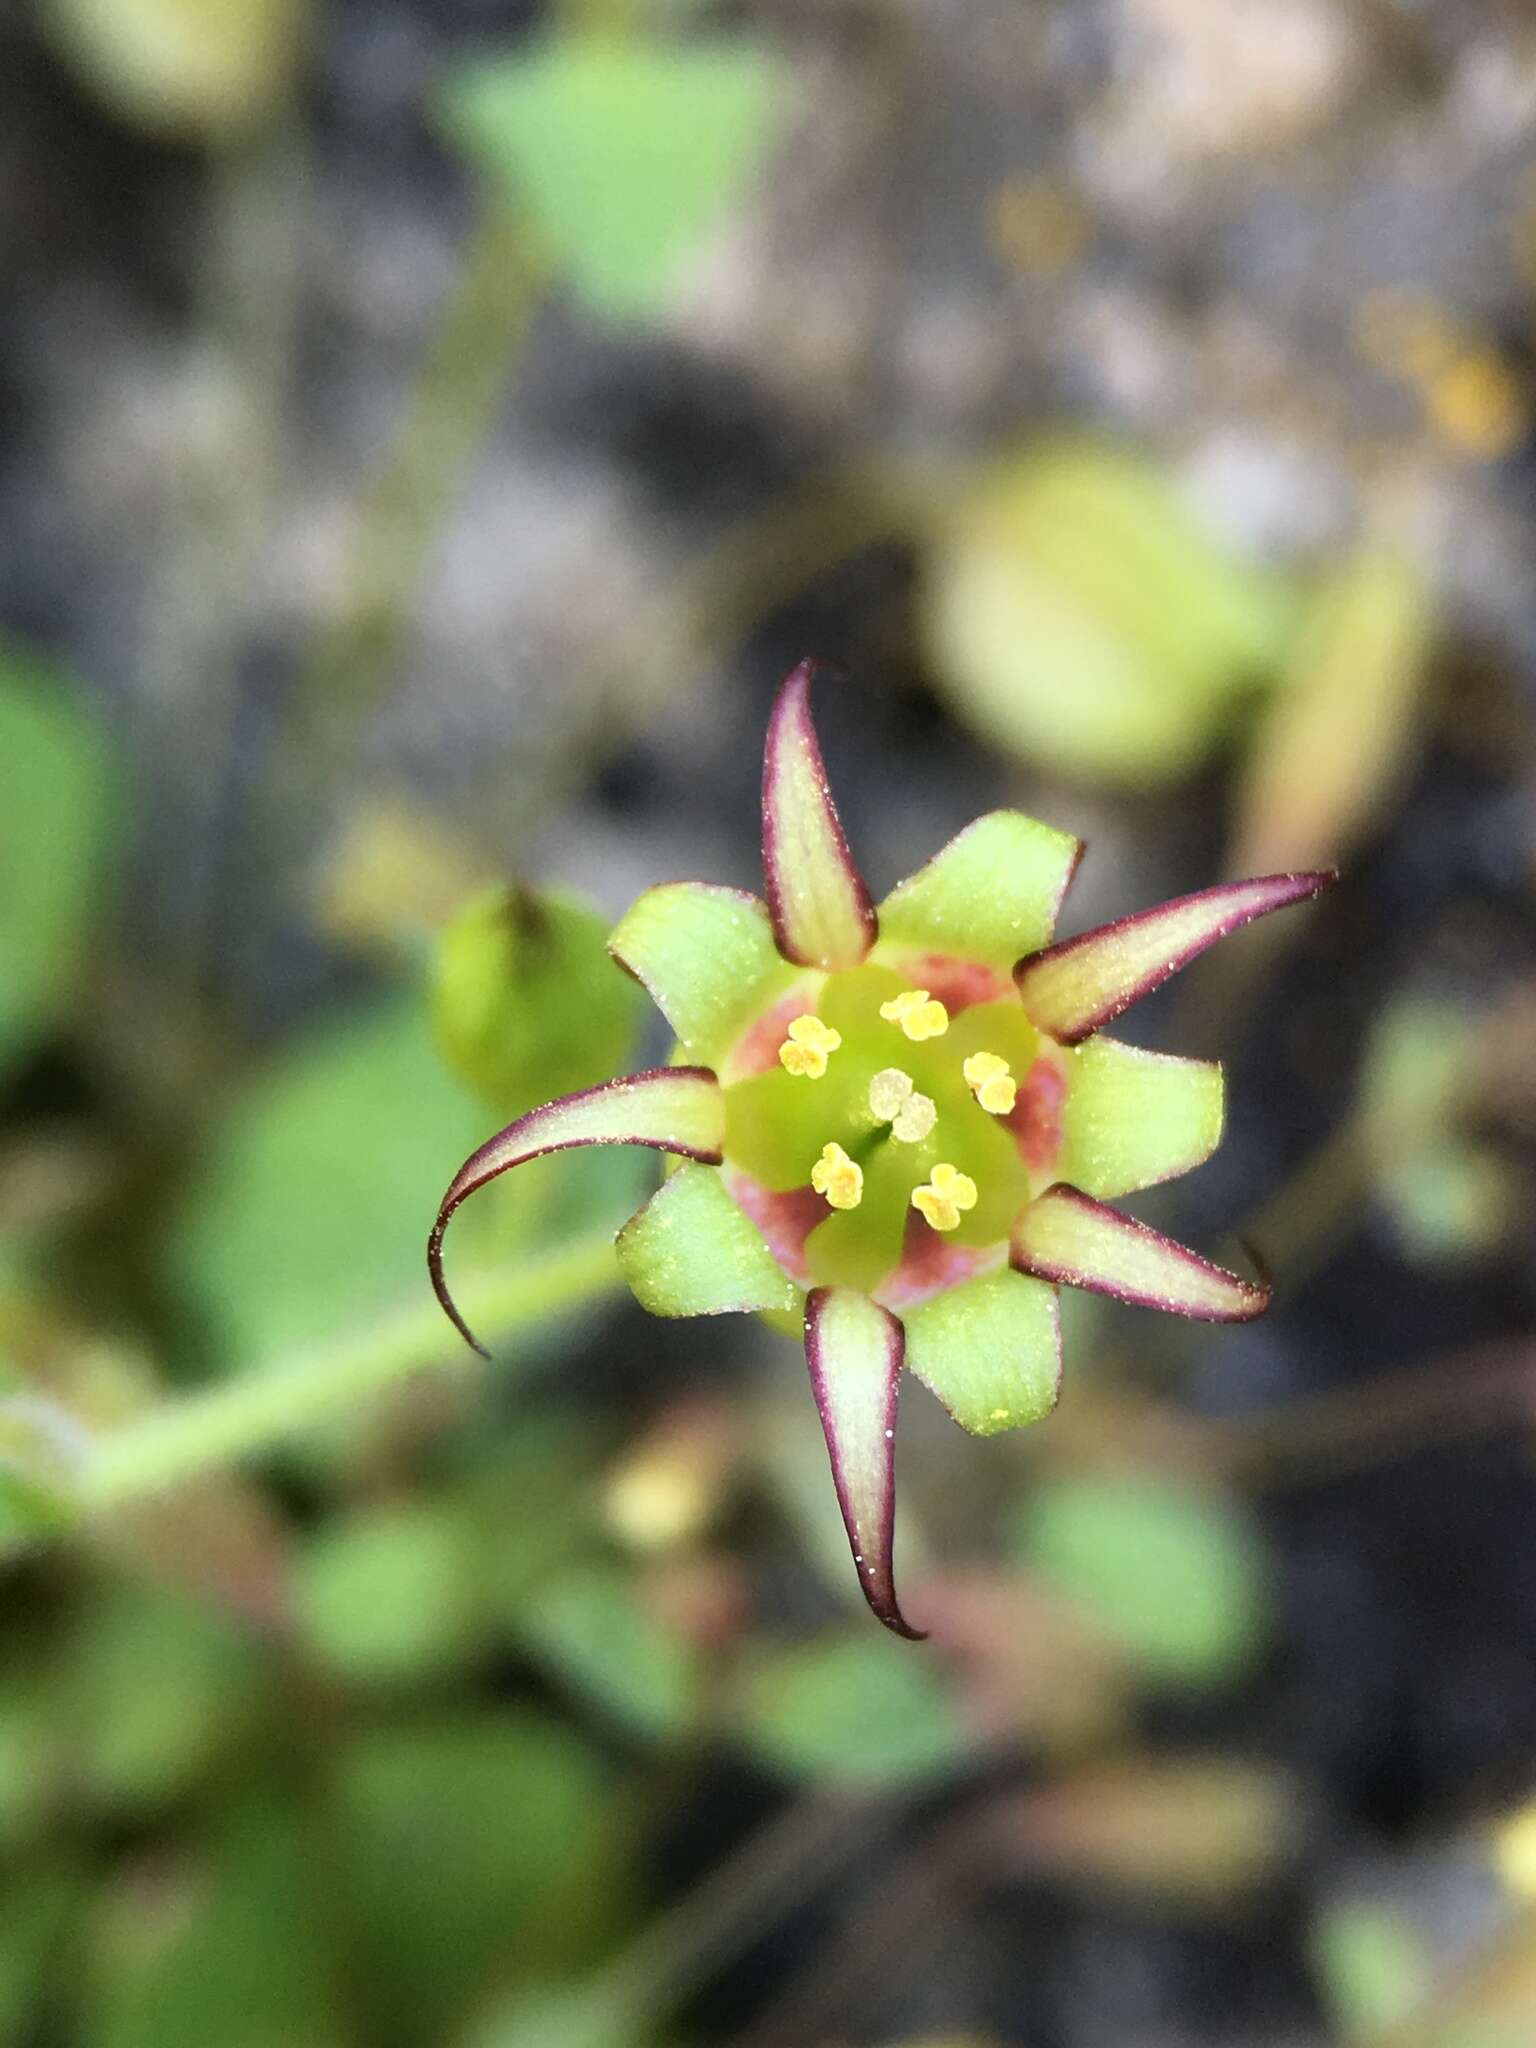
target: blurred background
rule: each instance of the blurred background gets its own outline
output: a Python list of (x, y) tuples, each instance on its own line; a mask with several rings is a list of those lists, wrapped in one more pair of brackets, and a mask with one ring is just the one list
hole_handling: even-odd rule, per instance
[[(1536, 2035), (1536, 1356), (1531, 1188), (1536, 1142), (1536, 18), (1510, 0), (10, 0), (0, 36), (0, 2043), (26, 2048), (1527, 2048)], [(985, 807), (1016, 804), (1088, 839), (1067, 931), (1236, 873), (1339, 862), (1331, 898), (1238, 937), (1134, 1014), (1133, 1041), (1225, 1058), (1232, 1106), (1222, 1151), (1139, 1211), (1218, 1257), (1250, 1243), (1278, 1280), (1268, 1320), (1224, 1331), (1069, 1298), (1063, 1404), (1035, 1430), (973, 1443), (915, 1386), (903, 1405), (899, 1567), (921, 1647), (884, 1636), (858, 1602), (800, 1356), (753, 1321), (650, 1322), (622, 1296), (608, 1242), (651, 1170), (617, 1153), (545, 1162), (465, 1212), (452, 1272), (497, 1361), (468, 1357), (427, 1295), (421, 1244), (442, 1185), (473, 1144), (531, 1102), (665, 1054), (659, 1024), (602, 954), (605, 929), (654, 880), (757, 882), (756, 777), (772, 688), (808, 652), (848, 670), (819, 707), (844, 821), (877, 894)]]

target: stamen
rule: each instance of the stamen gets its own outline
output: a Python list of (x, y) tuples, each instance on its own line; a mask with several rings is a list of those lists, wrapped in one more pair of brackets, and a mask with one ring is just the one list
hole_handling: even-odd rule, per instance
[(778, 1056), (781, 1064), (791, 1075), (820, 1079), (827, 1071), (828, 1055), (842, 1046), (841, 1034), (812, 1013), (806, 1013), (793, 1019), (787, 1027), (788, 1036), (780, 1046)]
[(942, 1035), (948, 1028), (950, 1018), (943, 1002), (931, 998), (927, 989), (908, 989), (880, 1006), (880, 1015), (884, 1020), (897, 1023), (909, 1040), (918, 1041)]
[(871, 1081), (867, 1097), (871, 1113), (879, 1122), (890, 1124), (893, 1137), (909, 1144), (920, 1142), (930, 1134), (937, 1120), (936, 1106), (931, 1098), (915, 1091), (913, 1079), (901, 1069), (887, 1068), (877, 1073)]
[(1016, 1103), (1017, 1086), (1007, 1062), (993, 1053), (982, 1051), (973, 1054), (964, 1061), (962, 1069), (964, 1078), (982, 1108), (994, 1116), (1010, 1115)]
[(811, 1186), (835, 1210), (850, 1210), (860, 1206), (863, 1190), (863, 1170), (837, 1142), (828, 1142), (811, 1170)]
[(942, 1232), (952, 1231), (958, 1227), (962, 1211), (973, 1209), (978, 1201), (978, 1190), (975, 1182), (947, 1161), (934, 1165), (929, 1182), (914, 1188), (910, 1200), (934, 1230)]

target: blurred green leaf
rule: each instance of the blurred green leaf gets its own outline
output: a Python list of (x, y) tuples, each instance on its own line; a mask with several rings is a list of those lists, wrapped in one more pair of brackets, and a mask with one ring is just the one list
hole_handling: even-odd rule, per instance
[(312, 2048), (333, 2048), (343, 2037), (330, 2003), (335, 1964), (325, 1945), (331, 1910), (320, 1885), (308, 1815), (255, 1792), (215, 1819), (195, 1864), (174, 1874), (159, 1866), (136, 1869), (131, 1860), (103, 1904), (90, 1974), (90, 2016), (81, 2036), (86, 2048)]
[(608, 1079), (627, 1069), (646, 999), (640, 987), (617, 967), (606, 951), (607, 922), (586, 904), (565, 892), (498, 888), (473, 900), (446, 929), (438, 946), (432, 1014), (441, 1051), (455, 1072), (508, 1120), (541, 1102)]
[(1351, 852), (1399, 786), (1418, 741), (1430, 632), (1428, 594), (1416, 567), (1398, 553), (1365, 547), (1330, 574), (1315, 596), (1284, 674), (1254, 733), (1239, 794), (1230, 872), (1253, 874), (1334, 864)]
[(242, 130), (271, 110), (289, 83), (303, 45), (308, 0), (41, 0), (40, 13), (52, 41), (85, 81), (119, 116), (159, 136), (215, 140)]
[(5, 801), (0, 807), (0, 1073), (59, 1015), (68, 998), (96, 906), (111, 835), (113, 793), (104, 738), (55, 672), (16, 646), (0, 640), (0, 760), (5, 766)]
[(504, 1971), (538, 1975), (542, 1957), (535, 1921), (556, 1888), (579, 1872), (587, 1884), (589, 1859), (599, 1842), (608, 1777), (593, 1754), (572, 1735), (529, 1713), (502, 1715), (364, 1733), (340, 1759), (335, 1782), (335, 1817), (360, 1983), (372, 2015), (369, 2039), (438, 2041)]
[(1268, 1567), (1258, 1533), (1236, 1502), (1165, 1475), (1081, 1475), (1045, 1479), (1034, 1487), (1017, 1522), (1015, 1551), (1045, 1582), (1075, 1604), (1154, 1682), (1197, 1687), (1219, 1683), (1245, 1668), (1261, 1646), (1269, 1624)]
[(943, 1773), (963, 1758), (967, 1747), (946, 1686), (924, 1656), (861, 1623), (804, 1645), (763, 1655), (750, 1675), (739, 1728), (744, 1740), (763, 1760), (792, 1775), (845, 1784), (903, 1784)]
[(1129, 454), (1070, 443), (1031, 451), (982, 476), (931, 539), (924, 562), (920, 617), (937, 683), (956, 711), (983, 739), (1037, 769), (1089, 781), (1156, 787), (1193, 770), (1231, 720), (1236, 694), (1271, 675), (1288, 640), (1290, 607), (1276, 584), (1220, 552), (1160, 473)]
[(775, 114), (777, 75), (767, 57), (746, 42), (655, 45), (631, 39), (550, 41), (526, 54), (485, 60), (460, 68), (449, 78), (443, 104), (449, 133), (471, 159), (527, 213), (552, 257), (591, 306), (616, 319), (646, 318), (665, 303), (679, 263), (736, 201), (759, 165)]
[(698, 1680), (697, 1661), (684, 1643), (641, 1605), (634, 1576), (616, 1568), (599, 1566), (570, 1571), (553, 1579), (529, 1604), (520, 1630), (529, 1648), (573, 1689), (622, 1722), (649, 1736), (663, 1736), (686, 1726), (693, 1708)]
[[(207, 1150), (171, 1232), (168, 1255), (173, 1272), (205, 1313), (228, 1362), (274, 1361), (286, 1347), (309, 1344), (370, 1321), (424, 1284), (424, 1247), (436, 1200), (461, 1161), (485, 1133), (483, 1113), (443, 1070), (419, 1002), (406, 997), (318, 1028), (240, 1089), (209, 1136)], [(479, 1203), (467, 1210), (462, 1244), (488, 1225), (495, 1204)]]
[(83, 1617), (68, 1684), (69, 1710), (76, 1726), (73, 1765), (89, 1797), (111, 1806), (140, 1808), (162, 1803), (186, 1789), (204, 1773), (213, 1759), (251, 1726), (262, 1705), (262, 1664), (255, 1644), (210, 1609), (169, 1593), (123, 1582)]
[(60, 1953), (70, 1918), (85, 1889), (81, 1874), (60, 1863), (51, 1862), (38, 1866), (20, 1866), (0, 1891), (0, 2041), (7, 2048), (40, 2038), (34, 2018), (49, 1992), (50, 1966)]
[(1410, 1920), (1389, 1905), (1363, 1898), (1344, 1898), (1324, 1907), (1313, 1927), (1310, 1946), (1319, 1982), (1340, 2034), (1348, 2040), (1367, 2039), (1404, 2019), (1429, 1993), (1432, 1977), (1424, 1946)]
[(449, 1666), (474, 1641), (475, 1575), (469, 1533), (449, 1506), (437, 1502), (380, 1509), (331, 1524), (317, 1533), (303, 1553), (295, 1588), (297, 1619), (319, 1661), (360, 1682), (391, 1682), (419, 1677)]

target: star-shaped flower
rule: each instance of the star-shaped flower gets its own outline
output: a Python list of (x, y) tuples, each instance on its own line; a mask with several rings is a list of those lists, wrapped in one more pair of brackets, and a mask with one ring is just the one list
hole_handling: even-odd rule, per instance
[(445, 1194), (429, 1245), (430, 1276), (447, 1314), (474, 1344), (446, 1289), (440, 1252), (446, 1223), (467, 1195), (526, 1159), (575, 1146), (638, 1143), (682, 1161), (617, 1236), (617, 1257), (638, 1300), (661, 1316), (756, 1311), (802, 1333), (840, 1505), (867, 1603), (887, 1627), (910, 1637), (893, 1581), (894, 1444), (900, 1371), (910, 1368), (968, 1431), (985, 1435), (1039, 1420), (1055, 1405), (1061, 1377), (1057, 1287), (1068, 1284), (1199, 1319), (1245, 1321), (1266, 1308), (1269, 1293), (1107, 1206), (1109, 1200), (1186, 1173), (1210, 1155), (1223, 1129), (1223, 1074), (1217, 1064), (1141, 1051), (1101, 1030), (1211, 944), (1259, 916), (1318, 895), (1332, 872), (1279, 874), (1207, 889), (1053, 945), (1056, 916), (1083, 849), (1075, 838), (1014, 810), (984, 814), (875, 907), (846, 847), (810, 715), (811, 662), (785, 679), (770, 720), (762, 788), (766, 903), (731, 887), (668, 883), (644, 893), (610, 937), (612, 956), (650, 991), (677, 1037), (676, 1063), (568, 1096), (524, 1114), (468, 1159)]

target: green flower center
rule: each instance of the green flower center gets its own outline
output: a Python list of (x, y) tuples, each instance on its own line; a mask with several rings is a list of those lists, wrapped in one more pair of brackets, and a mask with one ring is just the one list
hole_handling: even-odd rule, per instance
[(811, 1283), (875, 1290), (900, 1266), (909, 1231), (925, 1223), (951, 1243), (975, 1250), (1005, 1241), (1014, 1218), (1039, 1187), (1020, 1148), (1029, 1109), (1027, 1079), (1042, 1044), (1015, 997), (975, 1004), (951, 1017), (942, 1003), (889, 967), (868, 964), (849, 971), (807, 978), (786, 1010), (776, 1066), (726, 1086), (725, 1166), (775, 1193), (812, 1188), (827, 1208), (805, 1241)]

